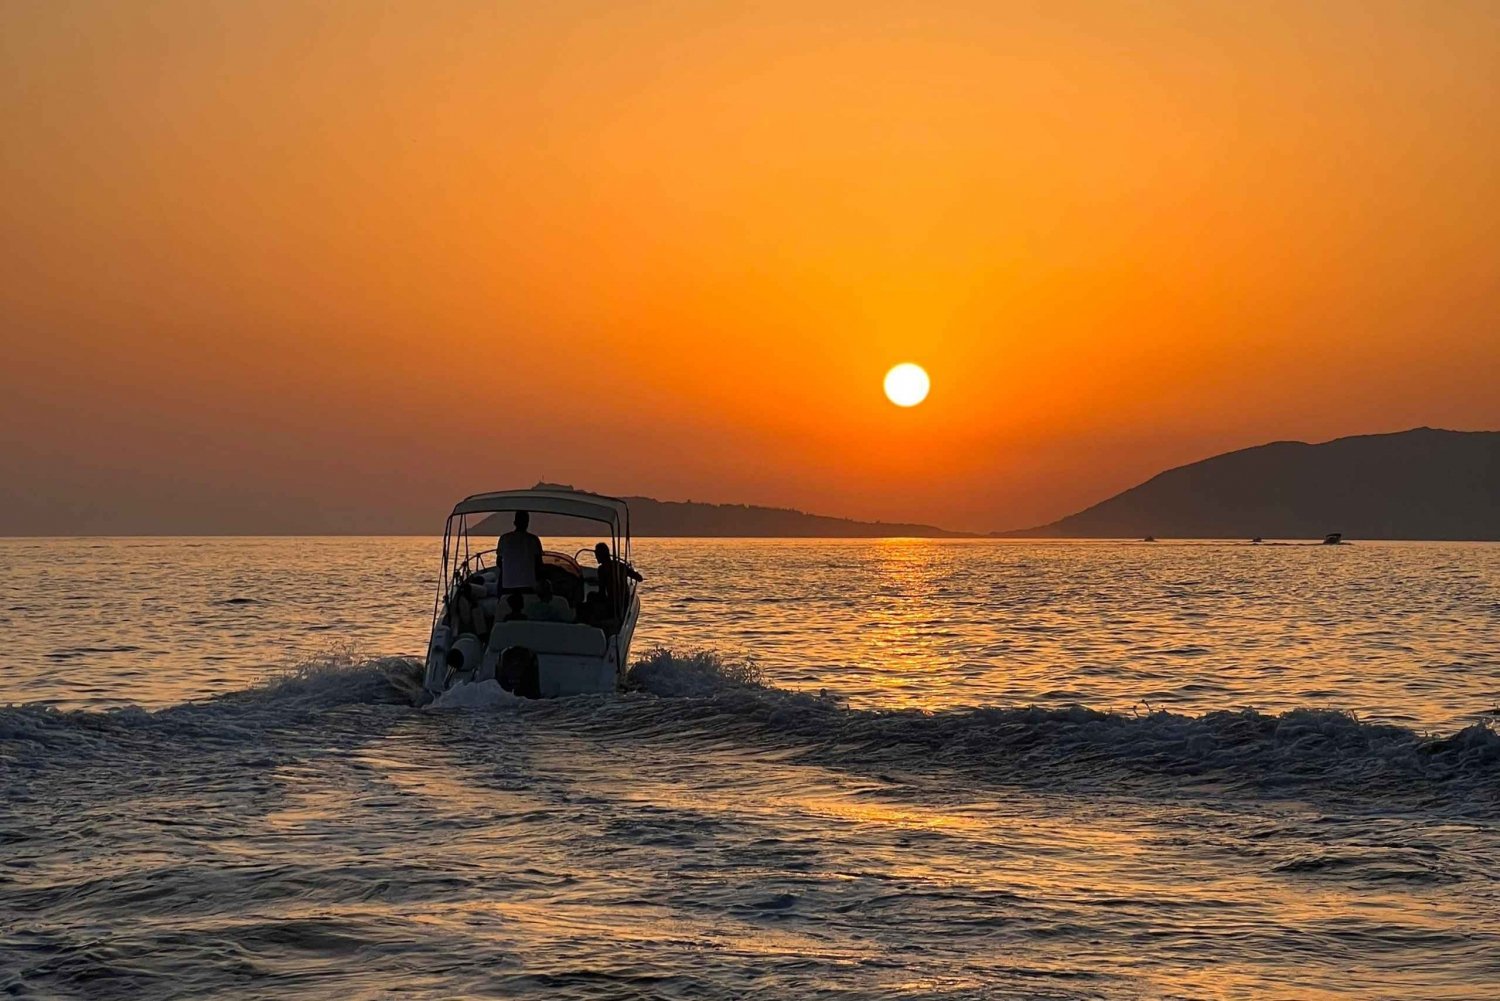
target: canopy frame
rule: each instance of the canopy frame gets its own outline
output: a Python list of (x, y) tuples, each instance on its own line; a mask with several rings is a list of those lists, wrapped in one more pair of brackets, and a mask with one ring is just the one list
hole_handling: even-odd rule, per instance
[[(628, 564), (631, 558), (631, 541), (628, 504), (623, 499), (585, 492), (552, 488), (542, 489), (500, 491), (471, 495), (456, 504), (445, 523), (442, 564), (434, 603), (433, 622), (435, 627), (445, 605), (473, 560), (482, 560), (486, 550), (471, 551), (469, 540), (472, 529), (490, 516), (499, 513), (521, 511), (570, 517), (597, 522), (609, 526), (611, 553)], [(471, 525), (470, 516), (478, 516)]]

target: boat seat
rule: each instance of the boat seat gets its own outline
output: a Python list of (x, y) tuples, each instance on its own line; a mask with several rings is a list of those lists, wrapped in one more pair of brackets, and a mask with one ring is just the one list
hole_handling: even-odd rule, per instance
[(550, 654), (595, 657), (604, 657), (606, 650), (606, 640), (604, 632), (598, 628), (579, 624), (541, 621), (512, 621), (497, 623), (492, 630), (486, 650), (486, 660), (497, 656), (507, 648), (515, 646), (525, 647), (540, 655)]

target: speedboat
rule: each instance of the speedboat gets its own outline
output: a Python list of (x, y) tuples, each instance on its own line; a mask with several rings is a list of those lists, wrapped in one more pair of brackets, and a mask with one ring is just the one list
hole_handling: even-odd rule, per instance
[(630, 566), (629, 508), (624, 500), (565, 488), (542, 487), (477, 494), (461, 500), (446, 521), (442, 560), (424, 676), (424, 689), (433, 697), (461, 685), (492, 680), (516, 694), (549, 697), (613, 692), (623, 688), (633, 632), (639, 615), (638, 583), (628, 574), (617, 575), (624, 590), (611, 608), (604, 604), (598, 567), (581, 565), (579, 558), (595, 549), (589, 545), (572, 554), (544, 550), (541, 572), (555, 596), (551, 603), (563, 613), (547, 617), (564, 621), (507, 620), (508, 606), (501, 601), (497, 534), (510, 528), (509, 520), (494, 516), (517, 512), (597, 523), (615, 558)]

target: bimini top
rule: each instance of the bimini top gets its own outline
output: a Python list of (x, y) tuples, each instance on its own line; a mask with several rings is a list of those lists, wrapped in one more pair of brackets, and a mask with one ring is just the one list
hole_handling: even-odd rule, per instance
[(501, 491), (477, 494), (464, 499), (455, 506), (450, 517), (469, 514), (525, 510), (529, 512), (569, 516), (604, 522), (619, 530), (623, 528), (628, 532), (629, 517), (628, 504), (622, 499), (580, 491), (558, 488)]

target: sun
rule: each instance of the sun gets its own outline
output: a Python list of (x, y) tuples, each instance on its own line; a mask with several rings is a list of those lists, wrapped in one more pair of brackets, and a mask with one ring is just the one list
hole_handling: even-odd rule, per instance
[(901, 363), (889, 370), (884, 379), (884, 392), (891, 402), (902, 407), (913, 407), (924, 401), (930, 390), (930, 379), (925, 370), (914, 363)]

